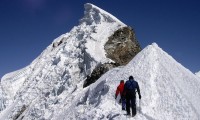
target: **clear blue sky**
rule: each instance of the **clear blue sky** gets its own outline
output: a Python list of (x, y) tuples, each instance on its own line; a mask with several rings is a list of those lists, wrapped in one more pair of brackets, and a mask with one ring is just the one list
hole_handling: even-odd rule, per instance
[(200, 4), (200, 0), (92, 0), (20, 0), (0, 0), (0, 72), (0, 78), (7, 73), (19, 69), (28, 65), (57, 37), (62, 34), (70, 31), (73, 26), (78, 25), (78, 21), (83, 15), (84, 9), (83, 5), (88, 2), (96, 5), (112, 14), (126, 24), (134, 28), (136, 32), (136, 37), (143, 48), (155, 41), (161, 48), (167, 52), (183, 65), (194, 73), (200, 70)]

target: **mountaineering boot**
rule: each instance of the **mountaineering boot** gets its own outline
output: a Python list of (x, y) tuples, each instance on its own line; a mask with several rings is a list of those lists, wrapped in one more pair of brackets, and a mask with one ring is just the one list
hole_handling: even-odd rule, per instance
[(132, 109), (132, 116), (133, 118), (136, 114), (136, 106), (133, 106)]

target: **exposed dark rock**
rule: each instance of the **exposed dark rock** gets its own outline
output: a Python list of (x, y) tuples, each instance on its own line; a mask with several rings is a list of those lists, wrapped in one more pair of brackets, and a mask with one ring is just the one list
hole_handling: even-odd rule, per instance
[(136, 41), (135, 33), (131, 27), (124, 27), (114, 32), (114, 34), (107, 39), (109, 39), (105, 45), (104, 48), (106, 52), (106, 56), (114, 61), (116, 63), (107, 63), (99, 65), (92, 71), (91, 75), (87, 76), (87, 78), (84, 83), (83, 87), (86, 87), (95, 82), (105, 73), (111, 69), (118, 66), (125, 65), (132, 60), (135, 55), (141, 51), (141, 48), (137, 40)]
[(117, 64), (113, 63), (106, 63), (104, 64), (98, 65), (93, 71), (90, 76), (87, 76), (87, 78), (84, 83), (83, 87), (86, 87), (95, 82), (97, 82), (95, 81), (101, 77), (101, 75), (102, 75), (108, 71), (109, 70), (113, 68), (119, 66)]
[(109, 39), (105, 45), (104, 50), (105, 48), (106, 54), (107, 52), (106, 56), (111, 59), (117, 63), (121, 65), (126, 65), (127, 63), (131, 61), (136, 54), (141, 51), (141, 48), (137, 40), (136, 41), (135, 33), (131, 27), (124, 27), (116, 31), (113, 35), (109, 37)]
[[(17, 120), (22, 114), (26, 109), (26, 106), (24, 104), (21, 109), (14, 115), (13, 120)], [(20, 117), (23, 118), (23, 117), (24, 116)]]
[(60, 86), (57, 92), (57, 95), (59, 95), (65, 90), (65, 86), (61, 85), (63, 86)]
[(54, 48), (58, 46), (63, 43), (65, 39), (63, 38), (58, 42), (54, 42), (53, 44), (53, 48)]

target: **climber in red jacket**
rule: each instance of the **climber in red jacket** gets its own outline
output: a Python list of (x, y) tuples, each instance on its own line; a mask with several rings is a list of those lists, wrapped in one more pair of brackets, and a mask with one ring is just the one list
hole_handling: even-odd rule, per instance
[(122, 103), (122, 110), (125, 110), (126, 106), (125, 107), (126, 103), (125, 96), (123, 92), (124, 90), (124, 80), (121, 80), (119, 85), (118, 86), (116, 90), (115, 96), (115, 100), (120, 92), (120, 103)]

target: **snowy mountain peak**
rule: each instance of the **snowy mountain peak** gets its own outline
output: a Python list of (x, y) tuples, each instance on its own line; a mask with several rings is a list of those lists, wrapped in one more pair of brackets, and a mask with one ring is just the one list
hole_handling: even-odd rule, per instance
[[(0, 86), (0, 120), (15, 119), (50, 119), (57, 114), (60, 114), (62, 111), (61, 107), (66, 107), (74, 104), (70, 104), (75, 100), (76, 102), (77, 93), (82, 93), (83, 89), (83, 84), (88, 75), (90, 75), (95, 68), (100, 64), (109, 63), (114, 61), (107, 57), (104, 48), (105, 43), (107, 43), (109, 37), (113, 35), (116, 31), (127, 26), (116, 18), (107, 12), (91, 4), (85, 4), (85, 10), (84, 17), (80, 21), (79, 25), (73, 27), (71, 31), (58, 37), (29, 65), (17, 71), (7, 74), (2, 78)], [(125, 35), (127, 34), (122, 34), (124, 39), (132, 41)], [(130, 33), (134, 39), (135, 37), (131, 31)], [(71, 103), (64, 103), (68, 101)]]
[[(134, 119), (143, 120), (163, 120), (165, 119), (170, 120), (183, 119), (200, 120), (200, 106), (199, 102), (200, 98), (200, 82), (194, 74), (185, 68), (164, 51), (155, 43), (146, 47), (139, 53), (126, 65), (111, 69), (87, 87), (83, 88), (84, 82), (93, 71), (100, 65), (109, 63), (114, 61), (106, 56), (106, 50), (113, 52), (113, 43), (120, 48), (125, 48), (118, 43), (131, 43), (134, 38), (133, 34), (130, 29), (122, 29), (127, 27), (126, 25), (110, 14), (94, 5), (86, 3), (84, 17), (80, 20), (80, 24), (76, 26), (69, 32), (57, 38), (28, 66), (20, 70), (10, 73), (3, 77), (0, 87), (0, 120), (31, 120), (35, 119), (40, 120), (81, 120), (86, 119), (90, 120), (95, 119), (113, 119), (118, 120), (127, 119), (121, 108), (120, 104), (117, 103), (114, 98), (115, 91), (121, 79), (126, 81), (131, 74), (140, 84), (142, 99), (137, 106), (140, 110)], [(122, 33), (121, 39), (111, 36), (117, 36)], [(101, 65), (98, 72), (104, 72)], [(118, 49), (117, 54), (124, 50)], [(119, 39), (122, 42), (114, 42)], [(106, 42), (108, 46), (104, 49)], [(126, 36), (131, 36), (130, 39)]]
[[(160, 48), (157, 44), (153, 43), (153, 44), (148, 46), (141, 51), (125, 68), (129, 70), (123, 70), (126, 71), (131, 71), (126, 73), (126, 79), (130, 75), (134, 76), (141, 86), (142, 92), (142, 96), (144, 96), (142, 105), (145, 110), (141, 113), (145, 112), (144, 116), (149, 114), (150, 118), (162, 120), (163, 119), (177, 119), (175, 118), (182, 119), (195, 119), (195, 120), (200, 118), (200, 110), (199, 105), (200, 105), (198, 101), (200, 93), (200, 89), (199, 87), (200, 83), (196, 76), (190, 71), (184, 67), (173, 58), (167, 53)], [(185, 112), (186, 109), (191, 112)], [(124, 78), (119, 78), (122, 79)]]
[(160, 47), (156, 44), (158, 43), (153, 42), (155, 43), (152, 43), (152, 46), (156, 47)]
[(84, 6), (85, 10), (84, 12), (84, 16), (80, 21), (80, 23), (86, 23), (88, 25), (95, 24), (93, 23), (97, 24), (103, 22), (107, 22), (111, 23), (113, 22), (117, 22), (122, 25), (125, 26), (125, 24), (123, 23), (115, 17), (109, 13), (94, 5), (90, 3), (86, 3)]

